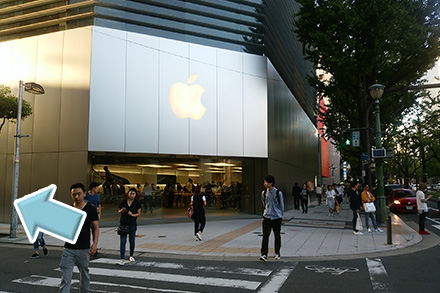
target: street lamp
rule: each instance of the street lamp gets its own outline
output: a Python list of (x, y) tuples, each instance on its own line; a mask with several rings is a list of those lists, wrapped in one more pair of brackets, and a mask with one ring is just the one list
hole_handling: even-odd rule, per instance
[(45, 94), (44, 88), (40, 85), (33, 82), (24, 83), (21, 79), (19, 82), (19, 91), (18, 104), (17, 117), (16, 140), (15, 153), (14, 168), (13, 187), (13, 191), (11, 207), (11, 219), (10, 234), (10, 238), (16, 238), (16, 230), (18, 222), (17, 212), (14, 207), (14, 203), (18, 196), (19, 167), (20, 138), (25, 136), (21, 136), (21, 123), (22, 109), (23, 87), (26, 92), (34, 94)]
[[(376, 162), (377, 191), (377, 222), (381, 224), (385, 223), (387, 210), (386, 209), (386, 200), (384, 194), (383, 169), (383, 158), (375, 158)], [(382, 149), (381, 133), (380, 112), (380, 99), (383, 95), (385, 86), (378, 84), (374, 84), (368, 88), (371, 96), (375, 102), (375, 135), (376, 149)]]

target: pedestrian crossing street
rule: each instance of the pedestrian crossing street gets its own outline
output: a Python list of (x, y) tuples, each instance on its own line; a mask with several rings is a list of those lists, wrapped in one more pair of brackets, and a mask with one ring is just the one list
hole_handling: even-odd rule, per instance
[[(136, 292), (140, 291), (161, 292), (235, 292), (239, 291), (246, 292), (278, 292), (296, 266), (297, 262), (283, 264), (274, 270), (257, 268), (210, 266), (187, 265), (171, 262), (137, 261), (133, 263), (127, 263), (124, 267), (116, 266), (117, 259), (100, 258), (90, 261), (89, 267), (91, 278), (91, 292)], [(34, 286), (58, 288), (60, 281), (60, 268), (54, 268), (54, 276), (33, 275), (15, 280), (12, 282)], [(75, 266), (71, 289), (79, 290), (79, 274)]]

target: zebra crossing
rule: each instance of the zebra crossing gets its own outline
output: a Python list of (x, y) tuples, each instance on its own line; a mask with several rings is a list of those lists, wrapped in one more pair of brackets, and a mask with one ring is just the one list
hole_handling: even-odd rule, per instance
[[(252, 268), (240, 266), (236, 267), (195, 265), (172, 262), (140, 261), (128, 263), (123, 267), (116, 266), (117, 259), (102, 258), (90, 261), (89, 269), (92, 277), (91, 284), (91, 292), (135, 292), (139, 291), (162, 292), (175, 292), (179, 293), (194, 292), (278, 292), (281, 287), (296, 267), (297, 262), (290, 262), (277, 267), (276, 269)], [(13, 280), (13, 282), (33, 286), (57, 288), (60, 283), (60, 269), (55, 267), (54, 271), (58, 277), (53, 276), (33, 275)], [(75, 266), (71, 289), (79, 289), (79, 274)]]

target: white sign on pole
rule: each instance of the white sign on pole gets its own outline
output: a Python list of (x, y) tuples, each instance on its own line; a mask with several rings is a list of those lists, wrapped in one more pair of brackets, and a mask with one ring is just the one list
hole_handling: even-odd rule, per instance
[(351, 144), (355, 147), (359, 147), (360, 145), (360, 132), (358, 131), (353, 131), (352, 134), (352, 140), (353, 144)]

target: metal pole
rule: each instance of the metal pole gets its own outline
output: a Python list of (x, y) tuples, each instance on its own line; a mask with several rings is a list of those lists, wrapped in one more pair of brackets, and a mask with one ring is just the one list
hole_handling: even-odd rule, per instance
[(18, 104), (17, 117), (16, 140), (15, 155), (14, 166), (13, 189), (11, 208), (11, 219), (10, 234), (10, 238), (16, 238), (16, 232), (18, 221), (17, 213), (14, 207), (14, 203), (18, 196), (19, 167), (20, 137), (21, 139), (21, 126), (22, 106), (23, 86), (23, 82), (21, 79), (19, 82), (19, 91)]
[[(385, 223), (386, 219), (386, 200), (384, 195), (383, 172), (383, 158), (376, 158), (376, 166), (377, 188), (377, 223), (381, 225)], [(379, 99), (375, 99), (375, 123), (376, 149), (382, 149), (381, 134), (380, 111)]]
[(322, 153), (321, 144), (321, 134), (318, 133), (318, 183), (322, 188), (322, 156), (321, 151)]

